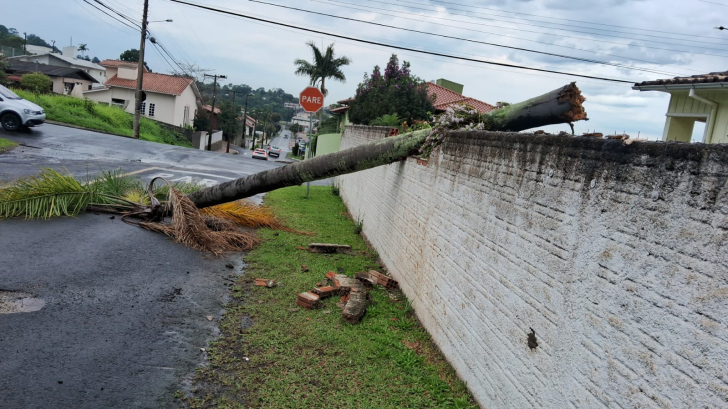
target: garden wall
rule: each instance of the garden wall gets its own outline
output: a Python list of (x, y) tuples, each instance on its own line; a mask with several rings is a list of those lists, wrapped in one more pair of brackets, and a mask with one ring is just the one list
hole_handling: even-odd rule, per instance
[[(336, 178), (342, 196), (353, 217), (363, 221), (363, 231), (414, 306), (417, 315), (483, 408), (707, 408), (728, 407), (728, 145), (637, 142), (628, 146), (616, 140), (503, 133), (453, 133), (427, 163), (413, 159)], [(385, 136), (379, 128), (347, 126), (340, 148), (344, 149)]]

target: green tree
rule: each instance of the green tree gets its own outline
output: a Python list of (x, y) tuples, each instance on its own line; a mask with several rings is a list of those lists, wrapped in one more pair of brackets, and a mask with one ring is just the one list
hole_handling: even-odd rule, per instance
[(47, 93), (51, 92), (53, 83), (51, 79), (46, 75), (38, 72), (36, 73), (31, 73), (23, 75), (20, 84), (22, 88), (33, 92), (40, 93)]
[(5, 71), (7, 57), (3, 55), (0, 55), (0, 85), (7, 85), (7, 75)]
[(96, 64), (100, 63), (101, 61), (102, 60), (98, 59), (99, 58), (95, 56), (91, 61)]
[(87, 44), (83, 43), (85, 44), (79, 44), (78, 49), (79, 53), (80, 51), (85, 57), (85, 52), (90, 50), (89, 49), (87, 46)]
[[(121, 53), (119, 59), (122, 61), (138, 63), (140, 55), (139, 49), (130, 49)], [(148, 65), (146, 61), (144, 61), (144, 67), (148, 70), (146, 71), (152, 72)]]
[(307, 44), (311, 49), (313, 56), (312, 63), (302, 59), (297, 59), (293, 62), (297, 67), (295, 74), (309, 77), (311, 86), (317, 86), (320, 82), (320, 89), (325, 97), (328, 92), (325, 86), (325, 79), (330, 78), (343, 82), (347, 79), (340, 67), (351, 64), (351, 60), (347, 56), (336, 57), (332, 43), (326, 49), (323, 54), (313, 41), (309, 41)]
[(46, 47), (51, 48), (51, 44), (48, 44), (45, 40), (34, 34), (28, 34), (27, 37), (27, 44), (29, 45), (33, 45)]
[(396, 115), (404, 121), (410, 123), (415, 120), (429, 120), (429, 117), (434, 110), (432, 103), (432, 97), (428, 95), (425, 81), (411, 74), (410, 64), (406, 61), (400, 66), (397, 56), (393, 54), (390, 59), (382, 76), (379, 66), (375, 66), (370, 77), (366, 73), (363, 81), (358, 85), (355, 98), (350, 104), (349, 117), (353, 123), (368, 125), (375, 119), (387, 115)]
[(231, 103), (224, 102), (220, 104), (221, 113), (219, 118), (220, 122), (220, 127), (223, 131), (227, 141), (232, 141), (239, 130), (240, 126), (239, 119), (240, 113), (236, 108), (235, 111)]

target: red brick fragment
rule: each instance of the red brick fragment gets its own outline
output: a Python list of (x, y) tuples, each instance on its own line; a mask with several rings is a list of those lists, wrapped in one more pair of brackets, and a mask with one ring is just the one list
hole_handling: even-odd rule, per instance
[(254, 284), (255, 286), (259, 286), (271, 288), (275, 286), (275, 281), (270, 279), (258, 278), (256, 278)]
[(326, 287), (321, 287), (313, 289), (312, 292), (320, 297), (320, 299), (328, 298), (338, 292), (338, 291), (335, 287), (331, 286), (324, 286)]
[(297, 304), (305, 308), (312, 309), (318, 308), (320, 304), (320, 298), (318, 295), (311, 292), (307, 292), (305, 293), (301, 293), (297, 295)]
[(334, 280), (332, 279), (338, 274), (332, 271), (330, 271), (325, 274), (326, 278), (330, 280)]

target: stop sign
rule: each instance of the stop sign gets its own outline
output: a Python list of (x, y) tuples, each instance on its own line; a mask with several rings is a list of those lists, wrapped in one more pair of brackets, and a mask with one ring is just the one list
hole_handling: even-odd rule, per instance
[(324, 103), (324, 97), (322, 93), (318, 88), (314, 87), (306, 87), (300, 94), (299, 100), (300, 104), (306, 112), (316, 112), (322, 108)]

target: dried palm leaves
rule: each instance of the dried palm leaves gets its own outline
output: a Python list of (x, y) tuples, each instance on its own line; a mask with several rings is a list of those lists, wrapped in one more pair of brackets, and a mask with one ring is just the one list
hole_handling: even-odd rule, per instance
[[(227, 252), (250, 250), (259, 241), (251, 233), (241, 232), (234, 224), (224, 220), (204, 216), (184, 194), (170, 185), (167, 206), (153, 207), (151, 212), (139, 212), (126, 215), (121, 219), (128, 223), (137, 225), (145, 229), (161, 233), (169, 237), (174, 241), (193, 249), (219, 256)], [(160, 217), (167, 209), (172, 210), (172, 223), (166, 223)], [(141, 217), (159, 221), (146, 221), (136, 222), (130, 221), (128, 217)], [(149, 184), (150, 200), (153, 196), (151, 192), (155, 179)]]

